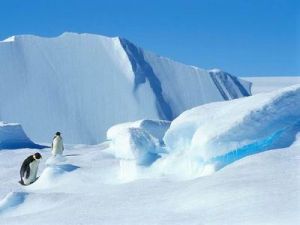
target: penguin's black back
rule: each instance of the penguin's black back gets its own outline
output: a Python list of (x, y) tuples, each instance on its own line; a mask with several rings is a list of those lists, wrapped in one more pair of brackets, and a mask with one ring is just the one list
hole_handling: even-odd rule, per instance
[(20, 172), (21, 180), (22, 182), (22, 177), (23, 179), (25, 172), (26, 174), (26, 178), (28, 178), (30, 174), (30, 166), (29, 166), (31, 162), (33, 162), (35, 160), (32, 154), (31, 156), (27, 157), (24, 161), (21, 167)]

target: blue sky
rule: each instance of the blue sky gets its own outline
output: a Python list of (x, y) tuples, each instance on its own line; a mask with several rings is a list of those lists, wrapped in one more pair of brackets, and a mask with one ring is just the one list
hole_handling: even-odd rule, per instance
[(120, 36), (128, 39), (143, 48), (184, 63), (198, 66), (204, 68), (220, 68), (233, 74), (239, 76), (253, 75), (276, 76), (300, 75), (300, 1), (296, 0), (187, 0), (179, 1), (175, 0), (147, 1), (129, 0), (125, 1), (117, 0), (108, 1), (94, 0), (0, 0), (0, 39), (17, 34), (34, 34), (44, 36), (56, 36), (65, 31), (95, 33), (110, 36)]

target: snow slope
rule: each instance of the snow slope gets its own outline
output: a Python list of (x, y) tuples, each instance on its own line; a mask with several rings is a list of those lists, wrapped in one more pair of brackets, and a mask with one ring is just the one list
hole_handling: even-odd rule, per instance
[(168, 176), (137, 180), (129, 183), (123, 183), (118, 179), (118, 175), (120, 167), (118, 159), (107, 153), (106, 144), (95, 146), (67, 146), (65, 152), (66, 158), (51, 165), (45, 165), (50, 155), (50, 150), (41, 150), (43, 157), (39, 174), (41, 178), (34, 184), (24, 188), (17, 183), (19, 167), (23, 159), (34, 151), (26, 149), (15, 151), (0, 151), (0, 217), (1, 225), (30, 225), (34, 224), (53, 225), (77, 224), (94, 225), (102, 224), (113, 225), (167, 225), (198, 225), (202, 224), (219, 225), (229, 224), (233, 225), (250, 224), (260, 225), (267, 224), (277, 225), (288, 224), (299, 224), (300, 198), (300, 173), (299, 169), (300, 157), (299, 146), (299, 141), (287, 149), (278, 149), (246, 157), (224, 168), (213, 175), (187, 181), (177, 181)]
[(12, 123), (6, 123), (2, 121), (0, 121), (0, 150), (3, 149), (7, 149), (28, 148), (36, 148), (38, 149), (46, 147), (44, 146), (38, 145), (34, 143), (28, 138), (20, 124)]
[(49, 138), (57, 131), (61, 131), (66, 143), (82, 143), (95, 144), (105, 139), (106, 130), (113, 125), (124, 122), (145, 119), (164, 119), (171, 120), (184, 111), (191, 108), (208, 102), (225, 100), (250, 95), (250, 84), (221, 71), (208, 71), (176, 62), (147, 52), (137, 47), (125, 39), (104, 37), (100, 35), (65, 33), (58, 37), (52, 38), (45, 38), (29, 35), (14, 36), (0, 43), (0, 77), (2, 81), (0, 85), (0, 120), (15, 121), (21, 124), (26, 132), (35, 142), (49, 142)]

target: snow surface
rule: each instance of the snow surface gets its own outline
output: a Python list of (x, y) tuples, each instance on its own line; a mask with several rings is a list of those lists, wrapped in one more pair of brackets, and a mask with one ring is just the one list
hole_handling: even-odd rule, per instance
[(0, 121), (0, 150), (3, 149), (7, 149), (28, 148), (35, 148), (39, 149), (40, 148), (44, 148), (45, 146), (38, 145), (34, 143), (28, 138), (23, 129), (21, 125), (16, 123), (6, 123), (2, 121)]
[[(116, 124), (144, 119), (164, 119), (171, 120), (187, 109), (209, 102), (218, 101), (249, 95), (249, 83), (242, 81), (227, 74), (212, 74), (208, 71), (194, 67), (181, 64), (145, 51), (126, 40), (118, 37), (110, 38), (98, 35), (65, 33), (58, 37), (52, 38), (45, 38), (29, 35), (19, 35), (0, 42), (0, 76), (2, 80), (0, 87), (0, 119), (6, 121), (15, 121), (21, 124), (26, 132), (34, 141), (47, 143), (56, 131), (61, 131), (66, 143), (77, 143), (96, 144), (105, 139), (107, 129)], [(248, 92), (239, 91), (243, 85)], [(236, 93), (231, 97), (225, 93)], [(219, 75), (223, 79), (218, 79)]]
[(213, 175), (187, 181), (176, 180), (168, 176), (143, 179), (125, 183), (119, 180), (120, 166), (119, 160), (107, 152), (107, 144), (92, 146), (66, 146), (65, 158), (57, 160), (53, 160), (49, 149), (41, 150), (43, 157), (39, 173), (40, 177), (38, 181), (27, 188), (17, 184), (19, 168), (23, 159), (34, 151), (26, 149), (11, 151), (0, 151), (0, 217), (1, 225), (30, 225), (34, 224), (53, 225), (77, 224), (92, 225), (104, 224), (115, 225), (150, 225), (154, 224), (161, 225), (169, 224), (176, 225), (192, 225), (207, 224), (214, 225), (269, 224), (276, 225), (300, 223), (299, 213), (300, 209), (300, 174), (299, 170), (300, 156), (300, 139), (287, 149), (278, 149), (246, 157), (224, 168)]
[(251, 82), (252, 84), (251, 93), (254, 94), (260, 93), (263, 92), (268, 92), (280, 89), (286, 87), (291, 86), (296, 84), (300, 84), (300, 76), (296, 77), (290, 77), (287, 76), (283, 77), (242, 77), (243, 79)]

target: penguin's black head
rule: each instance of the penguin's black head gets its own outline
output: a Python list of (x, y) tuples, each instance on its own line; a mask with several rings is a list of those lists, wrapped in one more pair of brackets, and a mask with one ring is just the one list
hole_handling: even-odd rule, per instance
[(62, 134), (60, 132), (56, 132), (56, 135), (60, 136)]
[(33, 155), (34, 159), (37, 159), (35, 160), (40, 159), (42, 158), (42, 157), (40, 153), (36, 153)]

